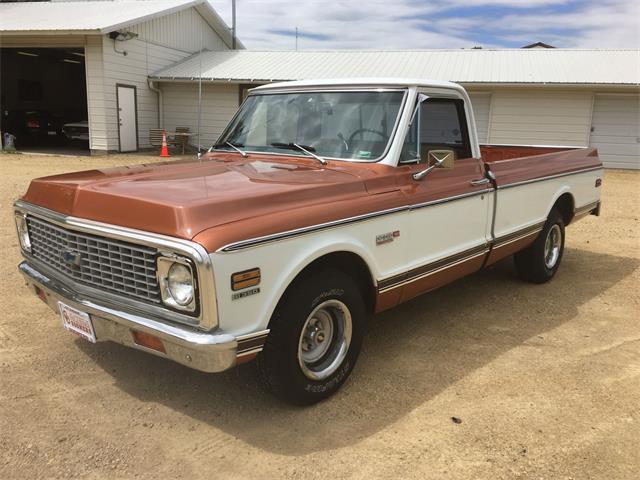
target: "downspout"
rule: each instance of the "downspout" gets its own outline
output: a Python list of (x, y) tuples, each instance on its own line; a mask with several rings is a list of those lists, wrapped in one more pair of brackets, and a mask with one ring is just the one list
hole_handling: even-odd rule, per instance
[(162, 90), (158, 88), (154, 85), (154, 82), (147, 78), (149, 89), (157, 93), (158, 101), (158, 128), (164, 128), (163, 125), (164, 116), (163, 115), (163, 99)]

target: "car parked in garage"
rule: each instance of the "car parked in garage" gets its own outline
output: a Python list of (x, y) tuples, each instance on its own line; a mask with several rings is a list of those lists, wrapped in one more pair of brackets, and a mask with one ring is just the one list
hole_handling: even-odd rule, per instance
[(89, 141), (89, 129), (88, 120), (83, 120), (85, 121), (67, 123), (63, 125), (62, 130), (66, 138), (70, 141), (77, 140), (87, 142)]
[(62, 135), (62, 117), (54, 113), (43, 110), (10, 110), (4, 112), (3, 129), (16, 136), (18, 144), (38, 142), (49, 140), (54, 140)]

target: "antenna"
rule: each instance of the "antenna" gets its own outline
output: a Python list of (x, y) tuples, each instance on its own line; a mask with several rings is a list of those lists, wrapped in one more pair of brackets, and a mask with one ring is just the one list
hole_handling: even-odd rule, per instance
[(198, 113), (197, 124), (198, 152), (198, 158), (202, 157), (201, 156), (201, 140), (200, 131), (201, 127), (202, 93), (202, 45), (203, 39), (202, 28), (200, 34), (200, 40), (199, 63), (199, 71), (198, 94)]
[(296, 27), (295, 30), (295, 50), (298, 51), (298, 27)]

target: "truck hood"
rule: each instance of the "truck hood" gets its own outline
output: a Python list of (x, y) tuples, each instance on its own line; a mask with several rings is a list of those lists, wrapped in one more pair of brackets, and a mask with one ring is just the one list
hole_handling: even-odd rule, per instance
[(207, 155), (203, 159), (93, 170), (41, 178), (32, 181), (23, 200), (67, 215), (188, 239), (207, 229), (232, 222), (316, 204), (364, 196), (371, 192), (390, 191), (397, 188), (387, 175), (386, 181), (380, 177), (380, 170), (346, 162), (331, 162), (324, 167), (314, 160), (264, 155), (252, 155), (244, 160), (236, 154)]

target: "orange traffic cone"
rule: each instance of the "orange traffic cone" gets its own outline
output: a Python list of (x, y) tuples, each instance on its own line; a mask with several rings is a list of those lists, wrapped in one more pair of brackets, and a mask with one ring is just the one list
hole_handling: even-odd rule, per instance
[(166, 138), (166, 133), (163, 129), (162, 144), (162, 146), (160, 154), (160, 157), (170, 157), (170, 155), (168, 151), (168, 148)]

